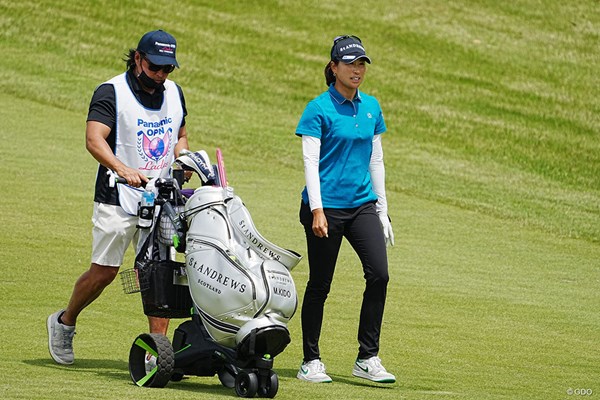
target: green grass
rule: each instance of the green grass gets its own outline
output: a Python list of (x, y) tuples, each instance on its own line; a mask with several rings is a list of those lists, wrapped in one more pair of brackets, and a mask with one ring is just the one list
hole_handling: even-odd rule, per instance
[[(280, 381), (279, 399), (367, 399), (566, 399), (568, 388), (588, 388), (600, 393), (600, 357), (597, 352), (600, 269), (600, 101), (597, 97), (600, 25), (599, 1), (401, 1), (348, 3), (340, 1), (185, 1), (161, 4), (138, 1), (0, 1), (0, 169), (5, 187), (0, 202), (0, 254), (3, 356), (0, 362), (0, 397), (5, 399), (84, 398), (232, 398), (235, 392), (221, 386), (216, 378), (193, 377), (157, 390), (134, 387), (127, 372), (128, 350), (135, 336), (148, 330), (138, 297), (123, 295), (117, 281), (81, 315), (75, 340), (77, 363), (69, 367), (54, 365), (47, 352), (44, 318), (67, 302), (74, 281), (89, 266), (91, 210), (96, 163), (84, 147), (85, 116), (93, 88), (123, 70), (121, 58), (145, 31), (161, 27), (178, 37), (180, 69), (171, 76), (184, 88), (189, 112), (188, 129), (193, 149), (222, 147), (230, 181), (249, 208), (261, 234), (281, 245), (305, 253), (304, 238), (296, 216), (303, 182), (300, 144), (293, 131), (306, 102), (325, 89), (322, 74), (332, 37), (343, 32), (361, 36), (372, 60), (363, 90), (379, 97), (389, 130), (384, 136), (389, 200), (397, 245), (389, 252), (391, 281), (382, 337), (381, 357), (399, 381), (392, 386), (370, 385), (350, 376), (351, 365), (356, 354), (356, 327), (363, 284), (358, 260), (347, 244), (343, 247), (331, 296), (328, 300), (321, 349), (334, 384), (310, 386), (294, 378), (302, 356), (299, 314), (291, 322), (292, 343), (274, 362)], [(308, 267), (304, 260), (292, 273), (302, 299)], [(126, 266), (132, 265), (133, 253), (127, 254)]]

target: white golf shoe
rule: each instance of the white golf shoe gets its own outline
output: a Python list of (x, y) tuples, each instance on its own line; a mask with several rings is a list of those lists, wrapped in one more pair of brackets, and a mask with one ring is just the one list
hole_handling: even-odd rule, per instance
[(329, 383), (333, 381), (325, 372), (325, 366), (318, 358), (302, 364), (297, 374), (297, 379), (304, 380), (309, 382), (318, 383)]
[(357, 377), (366, 379), (380, 383), (393, 383), (397, 380), (394, 375), (387, 372), (383, 366), (379, 357), (375, 356), (370, 358), (362, 360), (363, 359), (357, 359), (354, 365), (352, 374)]

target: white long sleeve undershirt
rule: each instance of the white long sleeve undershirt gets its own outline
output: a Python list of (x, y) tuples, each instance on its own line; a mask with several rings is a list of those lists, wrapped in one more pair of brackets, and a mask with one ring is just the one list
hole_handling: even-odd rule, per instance
[(373, 190), (377, 196), (378, 200), (376, 205), (377, 213), (387, 215), (388, 211), (385, 186), (385, 170), (383, 158), (383, 152), (381, 138), (380, 134), (373, 137), (373, 148), (369, 166)]
[(322, 204), (320, 186), (319, 170), (320, 148), (321, 143), (319, 138), (303, 135), (302, 137), (303, 155), (306, 185), (307, 189), (310, 207), (311, 211), (318, 208), (322, 208)]

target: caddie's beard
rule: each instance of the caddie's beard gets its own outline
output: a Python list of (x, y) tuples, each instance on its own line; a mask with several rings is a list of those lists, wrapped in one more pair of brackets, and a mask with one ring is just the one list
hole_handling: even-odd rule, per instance
[(144, 86), (151, 89), (157, 89), (162, 86), (163, 83), (158, 83), (154, 80), (149, 77), (145, 73), (145, 71), (142, 71), (137, 77)]

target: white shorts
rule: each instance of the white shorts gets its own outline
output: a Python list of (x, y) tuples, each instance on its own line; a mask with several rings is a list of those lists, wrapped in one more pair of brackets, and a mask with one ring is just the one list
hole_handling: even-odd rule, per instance
[(138, 217), (126, 213), (120, 206), (110, 205), (102, 203), (94, 202), (92, 221), (93, 225), (92, 236), (93, 237), (91, 262), (103, 266), (119, 267), (122, 265), (126, 251), (129, 246), (133, 241), (136, 245), (136, 254), (139, 246), (139, 230), (136, 226), (138, 222)]

